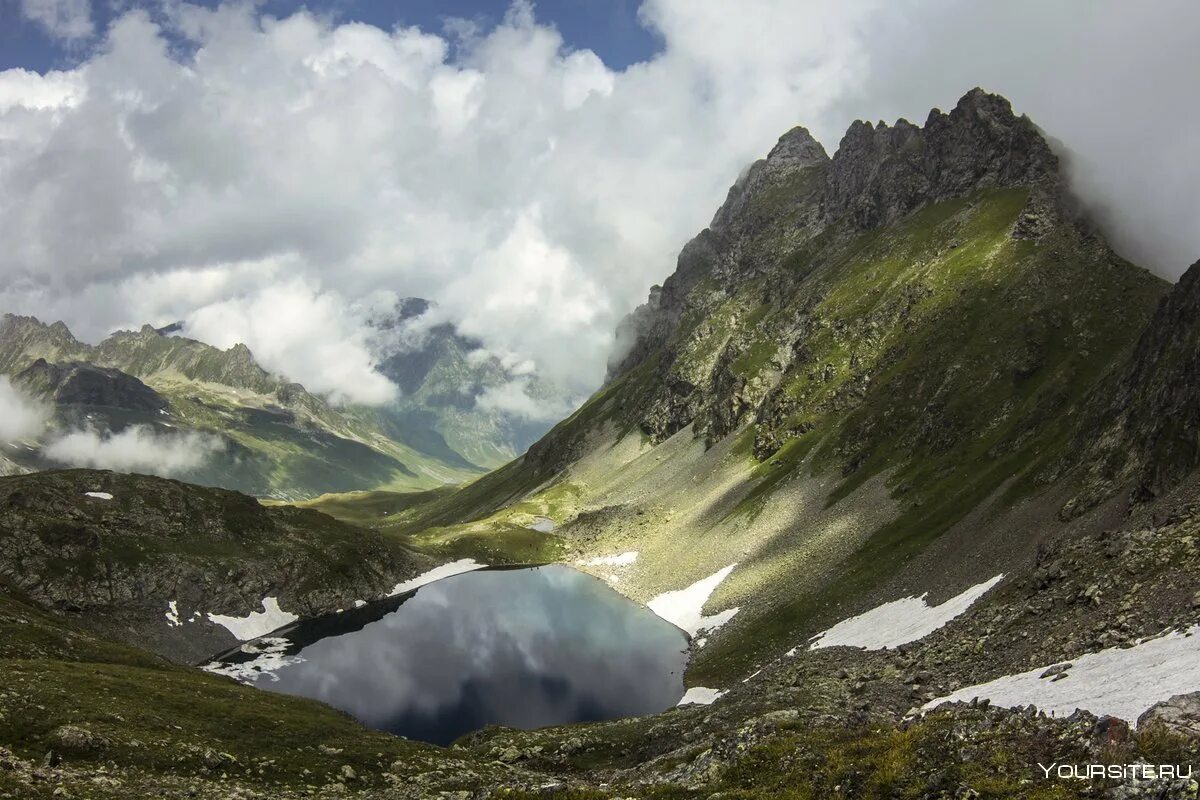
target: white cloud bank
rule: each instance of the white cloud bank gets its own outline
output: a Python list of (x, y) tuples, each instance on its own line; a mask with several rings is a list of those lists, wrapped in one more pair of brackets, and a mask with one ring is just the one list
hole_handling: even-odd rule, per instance
[(48, 410), (33, 401), (13, 387), (8, 376), (0, 375), (0, 443), (7, 443), (36, 438), (44, 427), (49, 417)]
[(132, 426), (117, 433), (101, 434), (93, 430), (75, 430), (49, 442), (42, 450), (43, 455), (50, 460), (67, 465), (126, 472), (139, 472), (168, 477), (181, 474), (202, 466), (208, 458), (222, 447), (220, 439), (215, 436), (193, 432), (174, 434), (157, 434), (147, 426)]
[[(1076, 151), (1080, 177), (1093, 200), (1107, 198), (1126, 249), (1172, 276), (1200, 254), (1198, 171), (1188, 132), (1200, 127), (1200, 105), (1190, 102), (1192, 77), (1200, 71), (1200, 6), (1179, 0), (980, 4), (959, 0), (845, 2), (644, 0), (640, 16), (662, 36), (663, 51), (647, 62), (611, 71), (591, 51), (572, 51), (521, 2), (491, 31), (450, 24), (446, 33), (336, 23), (303, 11), (276, 20), (249, 3), (206, 8), (179, 2), (119, 16), (77, 68), (40, 76), (18, 69), (0, 75), (0, 307), (67, 321), (89, 339), (113, 329), (185, 319), (192, 335), (248, 344), (269, 368), (348, 400), (379, 403), (392, 391), (376, 376), (362, 330), (369, 311), (397, 295), (427, 296), (494, 353), (526, 359), (572, 397), (590, 391), (600, 381), (615, 322), (671, 271), (680, 245), (705, 225), (740, 170), (796, 122), (808, 125), (831, 151), (854, 116), (922, 119), (931, 106), (947, 107), (976, 83), (1003, 93)], [(48, 23), (84, 35), (70, 0), (24, 0)], [(521, 399), (501, 392), (488, 402), (520, 410)]]
[(42, 26), (48, 34), (55, 38), (69, 41), (73, 41), (90, 37), (94, 32), (90, 0), (20, 0), (21, 11), (24, 16)]

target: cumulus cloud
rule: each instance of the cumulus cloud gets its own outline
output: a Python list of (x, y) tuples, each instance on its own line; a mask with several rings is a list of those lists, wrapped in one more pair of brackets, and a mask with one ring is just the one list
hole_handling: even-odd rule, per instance
[(170, 434), (155, 433), (149, 426), (140, 425), (127, 428), (117, 433), (103, 434), (93, 430), (74, 430), (52, 441), (43, 448), (42, 454), (52, 461), (72, 466), (152, 474), (168, 477), (182, 474), (202, 466), (211, 456), (222, 448), (221, 440), (216, 436), (194, 432)]
[(37, 438), (50, 417), (46, 408), (17, 390), (7, 376), (0, 376), (0, 442), (8, 443)]
[(14, 69), (0, 76), (0, 307), (68, 320), (87, 339), (116, 328), (186, 319), (190, 333), (220, 345), (245, 341), (268, 368), (352, 402), (380, 402), (392, 391), (375, 373), (363, 332), (370, 308), (386, 296), (430, 297), (461, 330), (504, 358), (530, 362), (569, 397), (588, 392), (601, 380), (616, 321), (671, 271), (680, 245), (705, 225), (740, 171), (796, 122), (808, 125), (831, 151), (853, 117), (922, 119), (931, 106), (947, 107), (976, 83), (1004, 94), (1075, 151), (1082, 189), (1113, 207), (1114, 230), (1126, 251), (1171, 276), (1200, 254), (1198, 161), (1186, 133), (1200, 127), (1200, 106), (1187, 102), (1200, 57), (1194, 46), (1200, 9), (1180, 0), (1133, 4), (1112, 0), (1049, 7), (1029, 0), (983, 6), (963, 0), (845, 2), (644, 0), (640, 18), (662, 37), (662, 53), (616, 72), (589, 51), (573, 51), (521, 1), (492, 29), (453, 23), (443, 33), (336, 23), (304, 11), (275, 19), (253, 4), (168, 4), (154, 17), (136, 10), (121, 14), (78, 68), (40, 76)]
[(244, 296), (222, 300), (201, 307), (185, 319), (185, 331), (188, 335), (222, 348), (227, 348), (239, 342), (247, 344), (258, 359), (290, 378), (304, 382), (308, 389), (325, 394), (337, 402), (351, 402), (378, 405), (396, 398), (397, 388), (375, 370), (375, 363), (368, 344), (364, 310), (352, 308), (338, 293), (318, 290), (301, 279), (286, 279), (281, 283), (271, 283)]
[(94, 33), (90, 0), (20, 0), (20, 6), (24, 16), (40, 25), (54, 38), (72, 41), (89, 37)]
[(544, 392), (539, 392), (532, 387), (530, 377), (517, 377), (498, 386), (488, 387), (477, 399), (477, 405), (480, 409), (497, 411), (510, 416), (534, 422), (552, 422), (562, 419), (570, 413), (573, 402), (570, 398), (547, 397)]

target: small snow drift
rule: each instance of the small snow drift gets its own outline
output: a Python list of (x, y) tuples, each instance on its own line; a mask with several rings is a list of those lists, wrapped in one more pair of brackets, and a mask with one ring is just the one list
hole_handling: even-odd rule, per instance
[(184, 624), (180, 621), (176, 599), (168, 602), (168, 609), (164, 615), (168, 623), (172, 627), (178, 627)]
[(221, 674), (244, 683), (255, 682), (264, 675), (275, 681), (280, 680), (275, 673), (283, 667), (303, 662), (302, 657), (285, 653), (290, 645), (289, 639), (279, 637), (266, 637), (257, 642), (243, 645), (242, 651), (255, 656), (252, 660), (234, 664), (224, 664), (214, 661), (200, 668), (214, 674)]
[(253, 611), (245, 617), (235, 617), (208, 613), (207, 617), (211, 622), (223, 626), (241, 641), (250, 641), (298, 620), (299, 616), (281, 609), (276, 597), (265, 597), (262, 601), (263, 612)]
[(580, 566), (626, 566), (631, 565), (637, 561), (638, 555), (638, 551), (629, 551), (617, 555), (596, 557), (589, 559), (576, 561), (576, 564)]
[(677, 704), (677, 706), (682, 706), (690, 704), (709, 705), (726, 693), (721, 690), (703, 687), (690, 687)]
[(470, 558), (466, 558), (439, 566), (416, 577), (400, 583), (396, 584), (387, 596), (391, 597), (411, 591), (437, 580), (459, 574), (484, 568), (488, 565), (479, 563)]
[(545, 516), (537, 516), (534, 520), (527, 528), (538, 532), (547, 533), (553, 532), (556, 528), (556, 524), (554, 520)]
[(1071, 659), (1071, 667), (1055, 670), (1046, 664), (1022, 673), (1001, 677), (989, 682), (963, 688), (947, 696), (930, 701), (922, 710), (930, 710), (945, 703), (959, 701), (968, 702), (974, 698), (987, 699), (999, 706), (1013, 707), (1031, 704), (1052, 716), (1069, 715), (1079, 708), (1095, 714), (1118, 717), (1134, 725), (1141, 714), (1156, 703), (1176, 695), (1200, 691), (1200, 624), (1182, 633), (1176, 632), (1146, 640), (1127, 648), (1114, 647)]
[(682, 629), (694, 638), (702, 631), (712, 631), (725, 624), (738, 613), (739, 607), (734, 607), (710, 616), (703, 615), (702, 609), (710, 596), (736, 566), (735, 562), (712, 575), (681, 590), (662, 593), (651, 600), (646, 604), (655, 614)]
[(114, 496), (110, 492), (90, 491), (84, 493), (85, 496), (106, 501), (114, 499)]
[(937, 606), (929, 606), (925, 601), (926, 595), (902, 598), (879, 606), (855, 617), (848, 618), (816, 636), (810, 645), (809, 650), (838, 646), (856, 647), (871, 650), (892, 648), (923, 638), (963, 613), (976, 601), (1003, 579), (1003, 573), (971, 588)]

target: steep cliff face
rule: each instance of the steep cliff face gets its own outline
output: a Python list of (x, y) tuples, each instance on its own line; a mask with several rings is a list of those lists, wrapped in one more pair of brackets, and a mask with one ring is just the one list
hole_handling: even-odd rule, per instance
[(1165, 491), (1200, 466), (1200, 261), (1187, 270), (1167, 296), (1163, 297), (1128, 359), (1118, 369), (1111, 382), (1101, 387), (1092, 399), (1078, 444), (1085, 453), (1086, 471), (1081, 489), (1063, 511), (1068, 518), (1123, 490), (1133, 502), (1146, 502)]

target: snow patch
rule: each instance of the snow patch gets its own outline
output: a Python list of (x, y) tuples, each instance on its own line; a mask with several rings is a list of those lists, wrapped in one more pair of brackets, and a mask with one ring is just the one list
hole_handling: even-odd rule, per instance
[(179, 617), (177, 603), (176, 599), (168, 602), (168, 609), (164, 615), (168, 623), (172, 627), (178, 627), (183, 624)]
[(475, 562), (471, 557), (439, 566), (416, 577), (395, 585), (388, 595), (390, 597), (409, 592), (434, 581), (471, 571), (484, 568), (488, 565)]
[(111, 500), (115, 497), (110, 492), (90, 491), (83, 494), (88, 497), (103, 500)]
[(354, 601), (354, 608), (360, 608), (366, 606), (366, 601), (360, 599)]
[(810, 645), (809, 650), (838, 646), (858, 647), (869, 650), (887, 649), (918, 640), (938, 629), (966, 611), (973, 603), (1003, 579), (1004, 575), (1000, 574), (963, 592), (939, 605), (929, 606), (925, 601), (927, 593), (919, 597), (907, 597), (881, 605), (855, 617), (848, 618), (816, 636)]
[(265, 675), (273, 681), (279, 681), (275, 672), (284, 667), (303, 662), (305, 659), (297, 655), (287, 655), (286, 651), (290, 644), (288, 639), (280, 637), (267, 637), (255, 642), (242, 645), (242, 652), (254, 655), (253, 660), (237, 663), (224, 663), (213, 661), (201, 668), (207, 672), (224, 675), (244, 683), (256, 682), (259, 678)]
[(236, 617), (207, 613), (209, 621), (223, 626), (239, 640), (244, 641), (255, 639), (298, 620), (299, 616), (281, 609), (276, 597), (264, 597), (262, 601), (263, 612), (253, 611), (245, 617)]
[(617, 555), (597, 557), (590, 559), (577, 561), (576, 564), (580, 566), (626, 566), (631, 565), (637, 561), (639, 555), (637, 551), (629, 551)]
[(549, 533), (554, 531), (557, 526), (553, 519), (545, 516), (539, 516), (534, 519), (533, 523), (528, 526), (529, 529), (543, 533)]
[(655, 614), (687, 632), (690, 636), (695, 637), (702, 631), (710, 632), (725, 624), (738, 613), (739, 608), (735, 607), (712, 615), (704, 616), (702, 610), (709, 597), (737, 565), (734, 563), (684, 589), (661, 594), (650, 600), (647, 605)]
[(677, 706), (692, 704), (708, 705), (712, 703), (717, 699), (725, 694), (725, 691), (703, 687), (690, 687), (677, 704)]
[(1031, 670), (962, 689), (926, 704), (922, 710), (929, 710), (948, 702), (987, 699), (997, 706), (1013, 707), (1031, 704), (1052, 716), (1069, 715), (1080, 707), (1098, 716), (1111, 715), (1136, 725), (1137, 718), (1154, 704), (1178, 694), (1200, 691), (1200, 635), (1200, 624), (1181, 634), (1177, 632), (1142, 641), (1129, 648), (1114, 647), (1073, 658), (1064, 678), (1054, 680), (1040, 677), (1051, 665), (1044, 665)]

